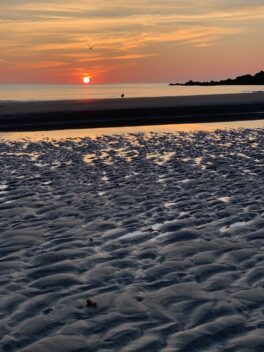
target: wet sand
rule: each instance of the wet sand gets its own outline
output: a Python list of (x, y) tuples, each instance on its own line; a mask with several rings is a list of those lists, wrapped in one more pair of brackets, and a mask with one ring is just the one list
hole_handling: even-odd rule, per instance
[(227, 122), (218, 123), (182, 124), (155, 125), (116, 127), (108, 127), (100, 128), (59, 130), (43, 131), (19, 132), (0, 132), (0, 141), (20, 141), (39, 142), (44, 141), (48, 142), (55, 141), (61, 141), (67, 139), (73, 139), (77, 141), (83, 138), (90, 138), (94, 139), (98, 137), (109, 135), (126, 135), (138, 133), (143, 133), (147, 136), (153, 133), (162, 134), (166, 133), (185, 132), (205, 131), (212, 132), (220, 129), (224, 130), (237, 129), (249, 129), (264, 128), (264, 119), (259, 120), (250, 120)]
[(126, 126), (159, 124), (213, 122), (244, 120), (254, 120), (264, 118), (264, 94), (260, 92), (254, 93), (216, 95), (196, 96), (170, 97), (109, 99), (97, 100), (26, 102), (5, 102), (0, 104), (0, 131), (18, 131), (49, 130), (79, 128), (90, 128), (116, 126)]
[(129, 135), (113, 135), (77, 140), (43, 141), (33, 143), (29, 141), (0, 141), (0, 202), (0, 350), (6, 352), (60, 352), (114, 351), (137, 352), (141, 351), (188, 352), (195, 351), (248, 352), (264, 350), (263, 296), (264, 292), (264, 260), (263, 247), (264, 202), (263, 153), (264, 129), (245, 129), (239, 130), (161, 134), (133, 133)]

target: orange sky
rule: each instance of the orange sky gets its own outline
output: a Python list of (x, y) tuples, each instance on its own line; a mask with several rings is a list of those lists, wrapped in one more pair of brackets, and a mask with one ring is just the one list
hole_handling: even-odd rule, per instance
[(264, 0), (125, 0), (78, 0), (74, 1), (64, 0), (51, 1), (25, 0), (11, 0), (0, 0), (0, 83), (81, 83), (83, 74), (91, 75), (93, 83), (144, 82), (179, 82), (191, 79), (206, 80), (233, 77), (239, 74), (254, 73), (264, 68), (264, 50), (263, 46), (264, 24)]

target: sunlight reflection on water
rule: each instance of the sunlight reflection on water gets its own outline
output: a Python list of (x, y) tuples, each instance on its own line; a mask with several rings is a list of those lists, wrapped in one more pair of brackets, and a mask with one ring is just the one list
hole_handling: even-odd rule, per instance
[(60, 130), (50, 131), (22, 132), (0, 133), (0, 140), (20, 141), (25, 140), (38, 142), (44, 140), (54, 140), (77, 139), (88, 137), (93, 139), (105, 135), (119, 135), (135, 133), (161, 133), (188, 132), (192, 132), (201, 130), (208, 131), (213, 131), (217, 129), (249, 128), (264, 128), (264, 120), (256, 120), (254, 121), (240, 121), (221, 123), (211, 123), (189, 124), (181, 124), (159, 125), (142, 126), (122, 127), (101, 128), (87, 129)]

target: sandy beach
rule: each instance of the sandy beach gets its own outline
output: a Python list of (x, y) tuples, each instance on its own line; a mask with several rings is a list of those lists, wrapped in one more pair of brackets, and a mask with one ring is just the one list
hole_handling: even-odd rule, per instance
[(116, 126), (125, 126), (158, 124), (183, 123), (213, 122), (262, 119), (264, 116), (264, 94), (260, 92), (255, 93), (206, 95), (175, 97), (135, 98), (82, 100), (22, 102), (4, 102), (0, 104), (0, 131), (22, 131), (63, 129), (76, 128), (90, 128)]
[(264, 352), (264, 45), (264, 0), (199, 1), (189, 0), (100, 0), (18, 1), (0, 0), (0, 338), (0, 352)]
[(4, 141), (0, 143), (1, 162), (0, 201), (0, 270), (0, 350), (6, 352), (31, 352), (144, 351), (185, 352), (204, 351), (239, 352), (260, 351), (264, 349), (263, 295), (264, 291), (263, 218), (263, 153), (264, 129), (244, 129), (240, 130), (160, 134), (132, 133), (128, 135), (112, 135), (89, 139), (33, 142), (27, 141)]

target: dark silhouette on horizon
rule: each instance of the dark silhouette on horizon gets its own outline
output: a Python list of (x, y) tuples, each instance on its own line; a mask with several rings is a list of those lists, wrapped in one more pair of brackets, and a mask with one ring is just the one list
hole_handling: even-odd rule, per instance
[(203, 82), (196, 82), (191, 80), (185, 83), (171, 83), (168, 85), (173, 86), (175, 85), (180, 86), (208, 86), (229, 85), (264, 85), (264, 71), (260, 71), (260, 72), (254, 75), (250, 75), (250, 74), (239, 76), (234, 79), (229, 79), (217, 81)]

